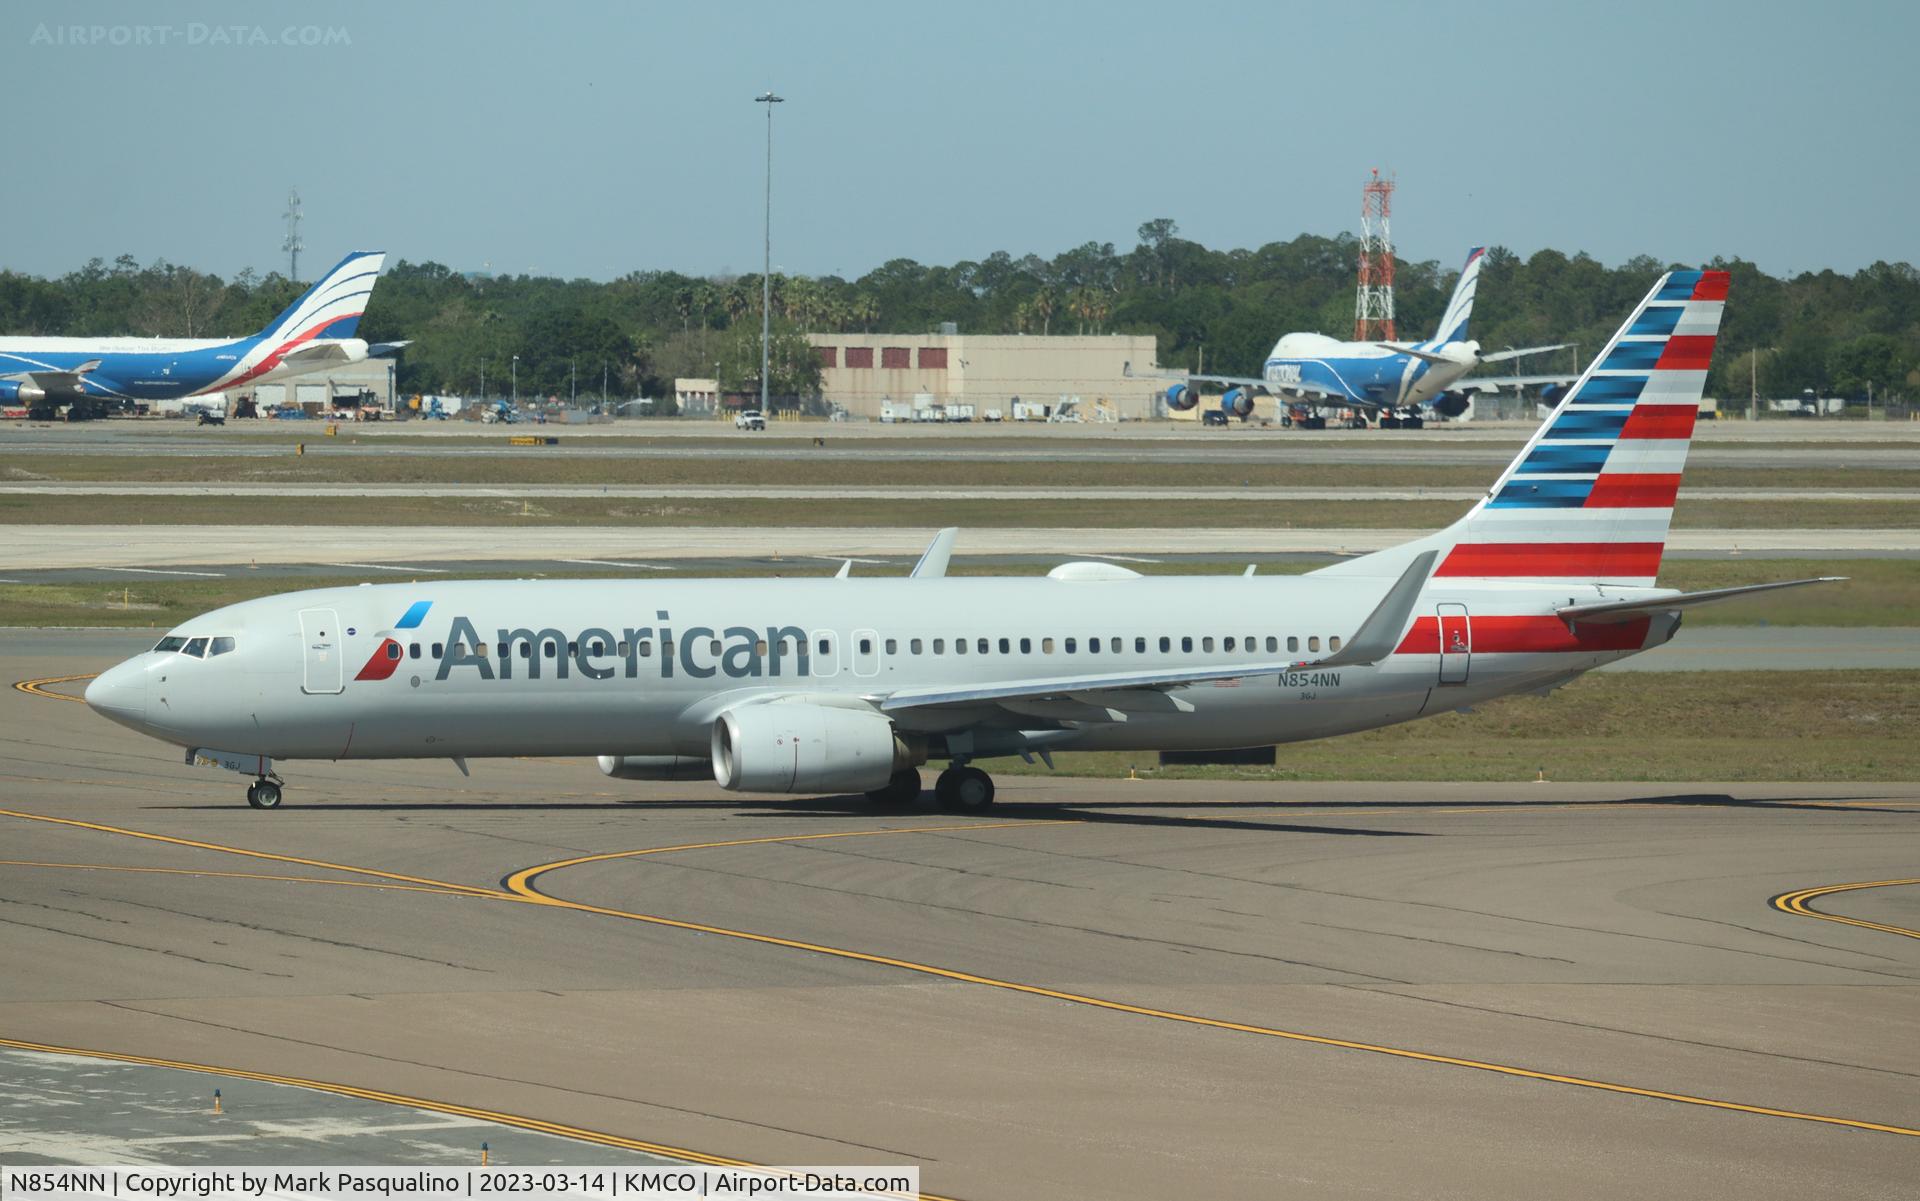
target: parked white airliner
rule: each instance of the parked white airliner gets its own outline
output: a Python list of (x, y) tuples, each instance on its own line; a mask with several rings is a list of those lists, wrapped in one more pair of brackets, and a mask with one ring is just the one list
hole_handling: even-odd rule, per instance
[(187, 749), (187, 759), (254, 775), (247, 799), (261, 809), (281, 803), (275, 759), (453, 758), (595, 754), (607, 775), (629, 779), (710, 779), (729, 789), (770, 793), (868, 792), (880, 804), (917, 799), (922, 762), (947, 760), (935, 791), (942, 805), (965, 810), (991, 804), (994, 784), (972, 759), (1066, 749), (1218, 749), (1297, 741), (1383, 726), (1518, 692), (1541, 690), (1671, 639), (1686, 607), (1795, 582), (1685, 594), (1653, 586), (1728, 286), (1726, 272), (1685, 271), (1662, 278), (1488, 494), (1452, 527), (1412, 543), (1295, 577), (1144, 577), (1108, 564), (1068, 563), (1045, 578), (945, 578), (953, 531), (943, 531), (908, 579), (454, 582), (306, 591), (246, 602), (197, 617), (90, 683), (85, 700), (108, 718)]

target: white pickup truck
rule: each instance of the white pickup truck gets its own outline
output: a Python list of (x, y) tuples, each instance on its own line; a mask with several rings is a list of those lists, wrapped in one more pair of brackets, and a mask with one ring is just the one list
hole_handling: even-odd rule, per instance
[(764, 414), (759, 410), (742, 410), (734, 419), (734, 425), (737, 430), (762, 431), (766, 430), (766, 420)]

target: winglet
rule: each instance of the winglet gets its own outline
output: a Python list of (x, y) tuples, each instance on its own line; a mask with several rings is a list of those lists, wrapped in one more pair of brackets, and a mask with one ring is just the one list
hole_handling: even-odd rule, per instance
[(834, 578), (839, 579), (849, 578), (853, 564), (853, 559), (845, 559), (841, 566), (836, 572)]
[(938, 531), (910, 573), (912, 578), (938, 578), (946, 575), (953, 546), (959, 532), (958, 527), (949, 527)]
[(1312, 666), (1321, 667), (1370, 665), (1391, 654), (1400, 640), (1438, 554), (1437, 550), (1428, 550), (1417, 555), (1386, 595), (1342, 649), (1327, 658), (1315, 661)]

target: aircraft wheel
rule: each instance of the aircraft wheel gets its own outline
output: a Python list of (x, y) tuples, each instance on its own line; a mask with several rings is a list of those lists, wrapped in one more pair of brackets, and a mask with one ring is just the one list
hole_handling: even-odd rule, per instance
[(270, 781), (262, 780), (248, 787), (246, 795), (249, 805), (257, 809), (274, 809), (280, 806), (282, 799), (282, 792), (280, 787)]
[(866, 796), (876, 805), (898, 807), (912, 804), (919, 799), (921, 791), (921, 778), (916, 768), (905, 768), (895, 773), (884, 787), (867, 792)]
[(968, 766), (951, 768), (941, 774), (936, 783), (936, 799), (942, 809), (962, 812), (983, 810), (994, 803), (995, 787), (989, 775), (981, 769)]

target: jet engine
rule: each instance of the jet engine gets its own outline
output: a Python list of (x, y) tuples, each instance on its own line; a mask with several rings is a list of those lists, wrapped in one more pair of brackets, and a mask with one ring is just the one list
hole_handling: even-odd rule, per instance
[(707, 757), (668, 755), (617, 756), (603, 755), (598, 757), (598, 764), (603, 774), (614, 779), (667, 781), (678, 780), (712, 780), (712, 763)]
[(780, 793), (871, 791), (886, 784), (897, 770), (912, 763), (907, 747), (896, 737), (891, 721), (878, 713), (795, 701), (748, 705), (723, 712), (713, 723), (711, 738), (711, 770), (716, 783), (729, 790)]
[(25, 403), (46, 399), (46, 391), (29, 381), (0, 380), (0, 403)]
[(1557, 406), (1569, 393), (1571, 389), (1571, 384), (1553, 384), (1542, 387), (1540, 396), (1541, 402), (1551, 406)]
[(1473, 405), (1472, 393), (1451, 391), (1435, 397), (1429, 404), (1439, 414), (1447, 418), (1457, 418), (1468, 412)]
[(1221, 410), (1231, 417), (1246, 418), (1254, 411), (1254, 397), (1248, 389), (1235, 387), (1226, 392), (1221, 399)]
[(1165, 399), (1169, 409), (1182, 412), (1191, 410), (1198, 404), (1200, 397), (1196, 389), (1187, 384), (1173, 384), (1166, 390)]

